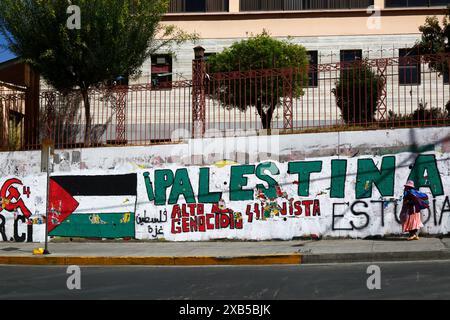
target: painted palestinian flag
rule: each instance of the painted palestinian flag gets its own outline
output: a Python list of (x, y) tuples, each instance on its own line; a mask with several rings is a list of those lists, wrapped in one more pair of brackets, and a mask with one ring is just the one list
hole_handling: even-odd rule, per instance
[(50, 179), (48, 231), (50, 236), (79, 237), (117, 238), (126, 237), (135, 237), (135, 216), (137, 180), (137, 174), (121, 175), (83, 176), (55, 176)]

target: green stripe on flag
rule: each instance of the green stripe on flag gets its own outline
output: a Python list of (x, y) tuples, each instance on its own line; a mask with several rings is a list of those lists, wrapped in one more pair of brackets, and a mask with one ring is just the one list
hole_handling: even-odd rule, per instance
[(53, 230), (49, 234), (50, 236), (73, 237), (87, 237), (110, 238), (135, 237), (135, 213), (113, 213), (85, 214), (77, 213), (71, 215)]

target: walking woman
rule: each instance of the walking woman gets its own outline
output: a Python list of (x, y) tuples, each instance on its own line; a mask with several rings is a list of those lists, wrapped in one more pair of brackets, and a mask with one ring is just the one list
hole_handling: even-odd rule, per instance
[(404, 186), (403, 204), (400, 216), (403, 232), (409, 232), (409, 236), (407, 239), (408, 241), (415, 240), (419, 240), (419, 232), (423, 225), (421, 219), (421, 209), (428, 208), (428, 199), (427, 195), (415, 189), (414, 181), (409, 180)]

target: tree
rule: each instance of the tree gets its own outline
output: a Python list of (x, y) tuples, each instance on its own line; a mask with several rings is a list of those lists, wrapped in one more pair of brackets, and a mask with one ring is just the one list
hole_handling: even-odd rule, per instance
[[(252, 70), (269, 69), (283, 69), (288, 68), (293, 71), (292, 86), (293, 99), (303, 95), (302, 87), (307, 84), (308, 62), (306, 50), (303, 46), (274, 39), (265, 31), (263, 33), (242, 41), (236, 42), (230, 47), (218, 54), (209, 57), (207, 64), (208, 72), (214, 80), (214, 73), (220, 72), (237, 71), (243, 72)], [(257, 77), (237, 80), (238, 81), (220, 81), (220, 83), (212, 83), (207, 89), (210, 97), (219, 101), (224, 108), (237, 108), (244, 113), (248, 108), (255, 107), (260, 117), (264, 129), (270, 129), (273, 113), (283, 97), (283, 76), (270, 75), (261, 79)]]
[[(7, 39), (9, 49), (36, 68), (51, 86), (63, 93), (76, 89), (81, 91), (85, 112), (85, 143), (89, 145), (91, 126), (91, 112), (88, 92), (93, 87), (100, 86), (120, 76), (131, 78), (137, 76), (143, 63), (149, 58), (152, 53), (163, 46), (173, 43), (179, 44), (187, 39), (195, 38), (195, 35), (189, 35), (172, 26), (164, 26), (160, 24), (161, 17), (168, 10), (169, 0), (8, 0), (1, 0), (0, 13), (0, 31)], [(69, 17), (68, 5), (78, 5), (81, 13), (81, 29), (69, 29), (67, 25)], [(154, 40), (158, 34), (162, 40)]]
[[(422, 33), (421, 40), (416, 43), (415, 47), (419, 49), (420, 54), (431, 54), (450, 53), (450, 25), (448, 20), (450, 12), (449, 8), (442, 22), (442, 26), (441, 26), (437, 17), (436, 16), (428, 17), (427, 16), (425, 24), (419, 27), (419, 31)], [(440, 73), (440, 74), (449, 73), (448, 67), (449, 68), (447, 61), (439, 61), (428, 59), (425, 57), (431, 69)]]
[(357, 124), (370, 123), (374, 120), (375, 114), (381, 98), (381, 89), (384, 85), (382, 78), (374, 72), (366, 60), (352, 62), (349, 66), (343, 66), (340, 73), (340, 77), (336, 84), (336, 88), (332, 89), (332, 93), (335, 95), (337, 106), (340, 108), (342, 117), (346, 124)]

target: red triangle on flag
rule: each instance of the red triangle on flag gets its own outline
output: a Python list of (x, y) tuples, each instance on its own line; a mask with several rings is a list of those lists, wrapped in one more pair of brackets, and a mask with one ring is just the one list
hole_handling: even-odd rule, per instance
[(50, 232), (54, 229), (70, 216), (77, 208), (79, 204), (67, 191), (54, 181), (55, 180), (50, 179), (49, 202), (48, 223), (47, 221), (48, 228), (48, 232)]

